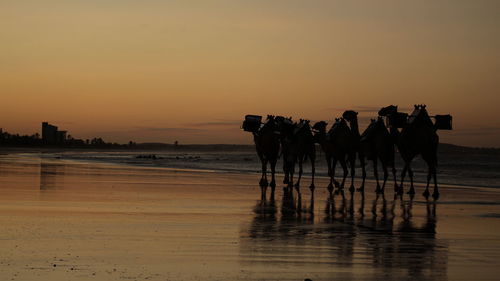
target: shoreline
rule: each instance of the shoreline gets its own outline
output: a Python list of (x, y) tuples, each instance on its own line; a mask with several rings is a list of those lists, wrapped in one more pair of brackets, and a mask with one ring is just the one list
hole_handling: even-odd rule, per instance
[[(142, 168), (157, 169), (161, 170), (193, 172), (210, 173), (231, 174), (236, 175), (240, 174), (245, 175), (261, 175), (260, 171), (245, 171), (234, 169), (219, 169), (197, 168), (190, 168), (168, 167), (151, 164), (131, 163), (112, 161), (107, 161), (103, 159), (82, 159), (64, 158), (53, 156), (55, 157), (46, 158), (46, 160), (54, 160), (67, 161), (85, 164), (99, 164), (129, 167)], [(438, 183), (439, 187), (473, 188), (477, 188), (496, 189), (500, 187), (485, 185), (454, 184), (444, 183)], [(51, 151), (45, 152), (11, 152), (2, 155), (19, 155), (26, 154), (28, 158), (41, 154), (64, 153), (60, 151), (55, 152)], [(386, 186), (387, 191), (392, 191), (392, 187), (391, 176), (389, 175)], [(426, 181), (420, 181), (414, 178), (414, 185), (425, 185)], [(306, 169), (303, 173), (307, 183), (310, 178), (310, 174)], [(328, 176), (315, 174), (315, 179), (328, 179)], [(283, 178), (283, 172), (279, 169), (277, 169), (276, 176)], [(361, 180), (358, 172), (355, 177), (355, 181), (358, 185)], [(367, 183), (375, 183), (375, 179), (368, 177), (366, 180)], [(409, 183), (408, 175), (405, 180), (405, 187), (409, 187)], [(346, 191), (350, 180), (349, 176), (346, 180)], [(368, 167), (367, 172), (372, 171), (372, 167)], [(280, 180), (277, 177), (277, 182), (279, 187)], [(430, 189), (432, 189), (433, 185), (431, 180)], [(107, 151), (105, 152), (122, 152), (120, 151)], [(78, 151), (67, 151), (70, 152), (82, 152), (77, 150)], [(268, 177), (270, 177), (270, 172), (268, 169)], [(306, 164), (305, 167), (309, 167), (311, 165)], [(398, 184), (400, 183), (400, 179), (398, 177)], [(101, 152), (99, 151), (88, 151), (91, 152)]]

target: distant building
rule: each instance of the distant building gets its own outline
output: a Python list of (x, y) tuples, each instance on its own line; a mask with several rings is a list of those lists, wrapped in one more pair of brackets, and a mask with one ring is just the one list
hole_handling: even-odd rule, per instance
[(57, 139), (57, 131), (58, 127), (51, 125), (47, 122), (43, 122), (42, 125), (42, 141), (46, 144), (55, 144)]
[(57, 131), (57, 137), (56, 139), (57, 143), (61, 143), (59, 144), (65, 143), (67, 136), (66, 138), (67, 134), (67, 131)]
[(42, 125), (42, 140), (44, 144), (64, 144), (66, 140), (67, 131), (58, 131), (58, 127), (50, 124), (47, 122), (43, 122)]

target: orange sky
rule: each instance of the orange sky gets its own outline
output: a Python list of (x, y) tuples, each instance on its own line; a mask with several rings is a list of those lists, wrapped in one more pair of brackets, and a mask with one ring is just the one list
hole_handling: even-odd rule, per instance
[(297, 1), (291, 0), (269, 1), (194, 1), (120, 0), (54, 1), (0, 1), (0, 94), (1, 98), (0, 127), (10, 132), (29, 133), (39, 131), (41, 121), (50, 121), (79, 139), (100, 136), (111, 142), (143, 141), (193, 143), (252, 143), (251, 135), (240, 130), (239, 126), (244, 115), (274, 113), (315, 120), (331, 120), (345, 109), (359, 110), (362, 121), (374, 115), (377, 108), (392, 103), (406, 109), (416, 103), (426, 103), (431, 114), (451, 113), (454, 117), (455, 131), (439, 133), (443, 142), (475, 146), (500, 146), (500, 32), (500, 1)]

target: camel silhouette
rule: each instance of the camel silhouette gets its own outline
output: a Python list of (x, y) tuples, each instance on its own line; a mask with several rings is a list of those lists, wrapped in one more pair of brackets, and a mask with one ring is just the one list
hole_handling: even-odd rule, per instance
[[(396, 193), (398, 188), (396, 176), (395, 161), (395, 149), (393, 140), (381, 116), (376, 119), (372, 119), (370, 124), (361, 136), (359, 145), (360, 155), (373, 162), (374, 176), (375, 177), (377, 186), (375, 191), (378, 193), (384, 193), (386, 183), (388, 176), (388, 167), (391, 167), (394, 180), (394, 189)], [(378, 172), (378, 160), (380, 160), (384, 174), (382, 186), (380, 186)], [(361, 160), (363, 171), (363, 177), (361, 186), (357, 189), (360, 191), (364, 191), (364, 187), (366, 175), (364, 164), (364, 160)]]
[[(404, 167), (401, 176), (401, 183), (398, 189), (398, 194), (402, 194), (404, 179), (407, 171), (410, 178), (410, 189), (407, 194), (414, 195), (415, 191), (413, 183), (413, 172), (411, 168), (411, 162), (417, 155), (421, 155), (428, 167), (427, 181), (426, 188), (423, 194), (424, 198), (429, 196), (429, 188), (431, 177), (434, 179), (434, 191), (432, 196), (436, 199), (439, 198), (439, 192), (437, 182), (436, 170), (437, 164), (437, 149), (439, 142), (439, 138), (436, 132), (437, 127), (433, 123), (426, 109), (426, 105), (415, 105), (413, 113), (409, 116), (407, 123), (402, 125), (401, 133), (395, 125), (390, 126), (391, 135), (404, 161)], [(394, 119), (398, 117), (397, 106), (392, 105), (383, 108), (379, 111), (379, 115), (388, 117), (390, 125), (398, 122)]]
[(287, 140), (288, 142), (287, 136), (293, 132), (294, 124), (291, 116), (287, 118), (282, 116), (276, 116), (275, 119), (277, 126), (277, 130), (278, 130), (281, 149), (280, 157), (283, 156), (283, 169), (284, 175), (283, 184), (289, 185), (290, 183), (288, 168), (289, 163), (286, 161), (289, 153), (286, 144)]
[[(344, 187), (345, 181), (348, 174), (347, 161), (351, 164), (351, 174), (354, 175), (354, 170), (356, 151), (355, 139), (351, 131), (344, 118), (336, 118), (336, 121), (328, 132), (326, 134), (326, 129), (327, 123), (323, 121), (317, 122), (313, 127), (315, 131), (315, 141), (320, 144), (325, 153), (328, 169), (328, 173), (330, 177), (330, 182), (327, 188), (331, 195), (335, 186), (341, 191)], [(335, 170), (337, 162), (339, 162), (343, 169), (343, 179), (340, 185), (335, 179)], [(354, 181), (354, 176), (352, 176), (351, 189), (354, 190), (353, 179)]]
[(352, 192), (354, 191), (355, 164), (356, 156), (355, 158), (357, 152), (359, 158), (362, 169), (362, 177), (363, 179), (360, 191), (364, 190), (364, 185), (366, 177), (365, 163), (365, 159), (364, 150), (360, 149), (361, 136), (359, 132), (359, 126), (357, 117), (358, 113), (352, 110), (348, 110), (343, 113), (342, 117), (349, 123), (351, 134), (350, 136), (351, 146), (347, 148), (350, 150), (350, 154), (353, 159), (351, 163), (351, 158), (348, 159), (350, 163), (351, 171), (351, 185), (349, 190)]
[(323, 151), (324, 151), (327, 164), (328, 171), (328, 175), (330, 179), (330, 182), (328, 186), (328, 190), (332, 193), (334, 184), (334, 179), (332, 171), (332, 163), (334, 151), (333, 142), (330, 141), (329, 137), (326, 132), (326, 130), (328, 123), (324, 121), (319, 121), (314, 124), (312, 128), (314, 133), (314, 142), (319, 143)]
[(265, 198), (268, 186), (267, 175), (267, 164), (270, 163), (271, 173), (271, 181), (269, 185), (272, 189), (271, 194), (271, 198), (274, 198), (274, 194), (276, 185), (275, 178), (275, 169), (277, 161), (279, 157), (280, 143), (279, 135), (275, 132), (278, 130), (274, 115), (268, 115), (265, 123), (261, 128), (253, 132), (255, 146), (257, 153), (262, 165), (262, 173), (260, 181), (261, 192), (262, 198)]
[[(283, 155), (284, 168), (285, 176), (284, 183), (288, 185), (289, 190), (294, 186), (298, 194), (300, 195), (300, 184), (303, 172), (303, 164), (308, 158), (311, 163), (311, 170), (312, 176), (310, 188), (313, 194), (315, 187), (314, 181), (315, 171), (315, 144), (309, 120), (305, 120), (301, 119), (299, 123), (295, 123), (287, 122), (286, 120), (292, 121), (290, 119), (280, 118), (279, 121), (281, 123), (280, 132), (282, 136), (281, 140)], [(299, 166), (299, 175), (297, 180), (295, 183), (293, 178), (295, 170), (295, 165), (297, 162)]]

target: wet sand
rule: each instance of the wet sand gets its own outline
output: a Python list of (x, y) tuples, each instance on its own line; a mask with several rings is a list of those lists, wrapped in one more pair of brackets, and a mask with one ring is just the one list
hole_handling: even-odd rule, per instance
[(306, 187), (310, 179), (305, 179), (301, 198), (285, 196), (278, 187), (274, 200), (260, 200), (257, 175), (186, 171), (43, 159), (31, 156), (1, 155), (0, 160), (0, 280), (303, 280), (307, 278), (318, 280), (497, 280), (500, 273), (500, 191), (492, 188), (442, 186), (440, 199), (436, 202), (422, 197), (423, 186), (417, 186), (417, 195), (411, 200), (408, 195), (395, 199), (389, 187), (385, 196), (375, 197), (373, 183), (368, 184), (364, 198), (360, 193), (339, 195), (329, 200), (325, 179), (318, 180), (314, 201)]

